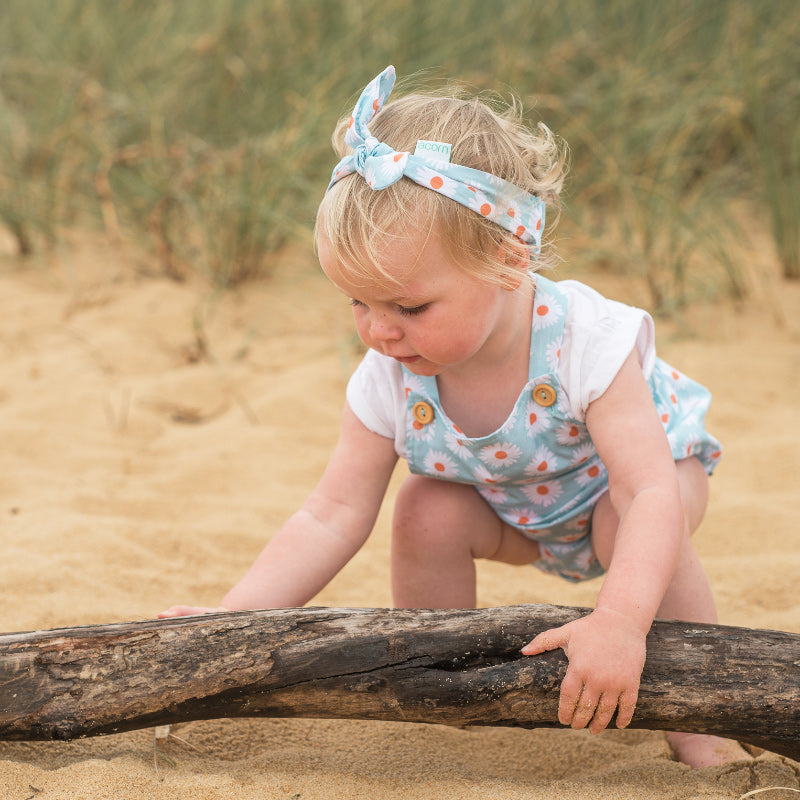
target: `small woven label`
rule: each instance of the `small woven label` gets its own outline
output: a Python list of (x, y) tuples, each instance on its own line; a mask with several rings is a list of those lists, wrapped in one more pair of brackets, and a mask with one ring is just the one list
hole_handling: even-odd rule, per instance
[(452, 144), (425, 140), (418, 140), (415, 150), (414, 155), (434, 160), (449, 162), (451, 156)]

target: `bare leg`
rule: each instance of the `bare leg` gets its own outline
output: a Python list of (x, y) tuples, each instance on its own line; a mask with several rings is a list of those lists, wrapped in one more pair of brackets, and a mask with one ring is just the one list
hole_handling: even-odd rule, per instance
[(392, 545), (392, 582), (394, 603), (397, 608), (473, 608), (476, 602), (476, 580), (474, 560), (480, 557), (519, 565), (531, 563), (539, 557), (538, 545), (501, 521), (473, 487), (413, 475), (408, 478), (399, 491), (395, 508)]
[[(708, 479), (699, 461), (693, 457), (676, 463), (689, 536), (685, 536), (676, 571), (658, 610), (659, 618), (706, 623), (716, 623), (717, 619), (715, 604), (707, 578), (689, 537), (699, 526), (706, 509), (708, 494)], [(670, 732), (668, 738), (678, 760), (694, 767), (713, 766), (743, 759), (750, 759), (749, 755), (737, 742), (714, 736), (688, 733)], [(592, 539), (596, 555), (605, 568), (610, 563), (619, 520), (606, 494), (593, 512)]]

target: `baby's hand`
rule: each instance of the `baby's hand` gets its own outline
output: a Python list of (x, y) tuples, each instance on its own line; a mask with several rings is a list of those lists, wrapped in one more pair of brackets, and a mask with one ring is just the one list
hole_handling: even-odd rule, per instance
[(541, 633), (521, 650), (524, 655), (533, 655), (559, 648), (563, 649), (569, 660), (569, 665), (561, 687), (558, 717), (562, 724), (577, 728), (589, 727), (591, 733), (598, 733), (607, 727), (614, 713), (618, 709), (616, 724), (618, 728), (625, 728), (632, 719), (638, 695), (640, 679), (646, 656), (646, 636), (634, 622), (623, 614), (609, 609), (597, 609), (587, 616), (560, 627)]
[(197, 615), (229, 611), (225, 608), (220, 606), (215, 608), (205, 607), (199, 607), (180, 605), (175, 605), (164, 611), (158, 613), (158, 618), (166, 618)]

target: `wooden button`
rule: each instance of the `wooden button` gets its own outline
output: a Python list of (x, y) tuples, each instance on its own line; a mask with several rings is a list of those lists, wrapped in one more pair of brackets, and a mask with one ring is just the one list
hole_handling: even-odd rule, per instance
[(541, 406), (546, 407), (552, 406), (556, 401), (557, 396), (554, 388), (547, 384), (538, 384), (533, 388), (532, 395), (535, 402)]
[(433, 421), (434, 413), (432, 406), (428, 403), (424, 401), (417, 401), (412, 408), (412, 413), (415, 420), (422, 425), (426, 425)]

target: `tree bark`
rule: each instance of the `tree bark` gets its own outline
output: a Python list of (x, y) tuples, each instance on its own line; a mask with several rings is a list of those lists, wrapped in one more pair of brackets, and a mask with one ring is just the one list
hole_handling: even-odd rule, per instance
[[(561, 650), (534, 657), (522, 656), (519, 649), (538, 633), (581, 616), (589, 610), (540, 605), (471, 610), (287, 609), (223, 614), (0, 635), (0, 740), (66, 740), (192, 720), (228, 717), (299, 717), (405, 721), (467, 726), (557, 727), (558, 691), (568, 663)], [(800, 634), (657, 620), (652, 627), (633, 728), (711, 733), (735, 739), (800, 760)]]

